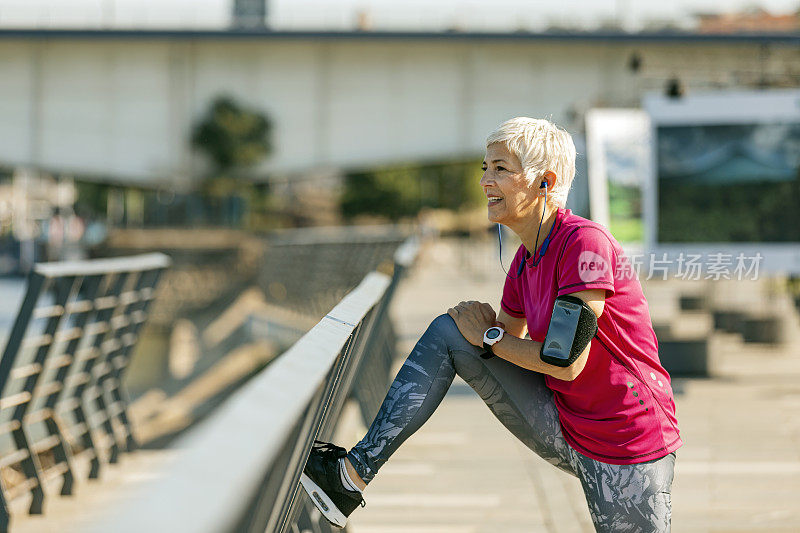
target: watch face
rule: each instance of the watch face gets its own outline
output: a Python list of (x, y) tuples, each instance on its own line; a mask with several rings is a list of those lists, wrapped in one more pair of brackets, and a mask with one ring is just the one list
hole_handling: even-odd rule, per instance
[(495, 339), (499, 337), (500, 335), (500, 330), (497, 328), (492, 328), (488, 330), (487, 329), (486, 336), (488, 339)]

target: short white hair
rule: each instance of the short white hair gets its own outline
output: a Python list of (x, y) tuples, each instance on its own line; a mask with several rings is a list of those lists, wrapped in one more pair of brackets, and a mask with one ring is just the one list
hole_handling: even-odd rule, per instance
[(548, 120), (523, 117), (517, 117), (504, 122), (486, 138), (486, 146), (496, 143), (504, 143), (509, 151), (516, 155), (522, 164), (523, 174), (531, 187), (550, 169), (556, 176), (555, 183), (550, 183), (547, 192), (548, 202), (552, 201), (557, 206), (564, 208), (575, 173), (576, 150), (572, 138), (568, 132)]

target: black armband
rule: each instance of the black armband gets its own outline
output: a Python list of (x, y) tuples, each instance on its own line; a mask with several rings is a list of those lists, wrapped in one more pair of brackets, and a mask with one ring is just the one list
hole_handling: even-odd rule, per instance
[(592, 309), (584, 301), (577, 297), (569, 295), (556, 297), (550, 322), (540, 355), (541, 360), (549, 364), (561, 367), (566, 367), (571, 365), (583, 351), (597, 332), (597, 317)]

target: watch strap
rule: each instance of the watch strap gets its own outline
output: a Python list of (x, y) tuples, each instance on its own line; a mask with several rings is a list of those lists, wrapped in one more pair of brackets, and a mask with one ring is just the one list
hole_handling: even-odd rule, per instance
[(484, 342), (483, 345), (485, 352), (480, 354), (480, 357), (484, 359), (489, 359), (495, 356), (494, 352), (492, 350), (492, 346), (491, 346)]

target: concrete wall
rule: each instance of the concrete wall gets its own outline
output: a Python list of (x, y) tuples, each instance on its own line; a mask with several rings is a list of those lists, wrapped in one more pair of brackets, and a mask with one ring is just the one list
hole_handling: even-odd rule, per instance
[[(799, 64), (794, 48), (772, 47), (767, 57), (757, 43), (697, 43), (447, 39), (383, 39), (245, 38), (237, 40), (217, 38), (28, 38), (0, 39), (0, 164), (23, 165), (129, 181), (181, 181), (198, 172), (200, 162), (188, 151), (189, 128), (217, 94), (229, 93), (245, 104), (266, 111), (275, 123), (275, 153), (261, 171), (300, 172), (322, 167), (354, 167), (395, 161), (444, 158), (481, 152), (484, 136), (502, 120), (516, 115), (547, 116), (574, 132), (581, 127), (582, 112), (595, 105), (637, 106), (643, 91), (661, 89), (664, 79), (676, 73), (692, 87), (731, 86), (749, 83), (749, 77)], [(626, 66), (634, 50), (643, 58), (643, 70), (636, 76)]]

